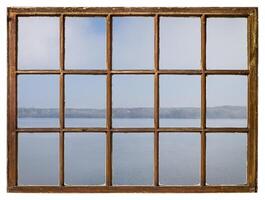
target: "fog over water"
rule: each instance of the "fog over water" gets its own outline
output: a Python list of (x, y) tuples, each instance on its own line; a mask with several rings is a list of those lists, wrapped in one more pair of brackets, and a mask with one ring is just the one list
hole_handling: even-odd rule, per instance
[[(18, 17), (18, 70), (33, 69), (58, 70), (60, 65), (59, 17)], [(154, 21), (152, 17), (113, 17), (112, 68), (116, 70), (154, 69)], [(199, 133), (164, 133), (159, 133), (159, 170), (160, 185), (198, 185), (200, 181), (201, 138)], [(65, 17), (65, 69), (88, 69), (106, 70), (106, 20), (102, 17)], [(59, 133), (18, 133), (18, 185), (59, 185)], [(106, 133), (71, 133), (65, 132), (65, 185), (105, 185), (106, 151)], [(153, 185), (154, 149), (154, 133), (113, 133), (113, 185)], [(201, 46), (200, 41), (200, 17), (160, 17), (160, 69), (200, 69)], [(206, 141), (206, 184), (246, 184), (247, 133), (207, 133)], [(207, 22), (207, 69), (247, 69), (247, 18), (209, 18)], [(211, 108), (224, 106), (239, 107), (247, 109), (247, 76), (217, 75), (206, 75), (207, 127), (247, 127), (247, 117), (238, 109), (228, 112), (223, 110), (217, 111)], [(60, 81), (59, 75), (23, 75), (18, 75), (18, 109), (59, 109)], [(106, 75), (71, 75), (65, 74), (65, 109), (106, 109)], [(149, 74), (141, 75), (116, 75), (112, 75), (112, 102), (113, 110), (120, 108), (154, 108), (154, 76)], [(195, 108), (200, 111), (201, 102), (201, 75), (169, 75), (161, 74), (159, 78), (159, 102), (161, 108)], [(38, 128), (53, 127), (59, 128), (59, 118), (48, 112), (46, 117), (38, 115), (18, 118), (18, 127)], [(192, 117), (182, 113), (181, 117), (165, 117), (168, 112), (160, 112), (160, 127), (200, 127), (200, 113)], [(154, 127), (154, 117), (129, 117), (133, 114), (127, 110), (122, 118), (113, 116), (113, 127)], [(106, 119), (103, 117), (65, 117), (65, 127), (106, 127)], [(213, 117), (219, 113), (219, 117)]]
[[(22, 185), (57, 185), (59, 173), (59, 137), (58, 133), (20, 133), (18, 141), (18, 183)], [(100, 185), (105, 183), (105, 142), (106, 138), (104, 133), (65, 133), (65, 183), (71, 185)], [(199, 133), (160, 133), (160, 180), (161, 184), (170, 185), (195, 185), (199, 183), (200, 177), (200, 137)], [(152, 184), (153, 159), (153, 133), (143, 133), (131, 134), (115, 133), (113, 139), (113, 184), (138, 185), (148, 185)], [(210, 184), (234, 184), (245, 183), (246, 179), (246, 145), (247, 140), (246, 134), (216, 134), (212, 133), (207, 135), (207, 182)], [(27, 120), (34, 121), (40, 125), (50, 126), (54, 121), (51, 119), (38, 118), (40, 119), (22, 118), (21, 123), (27, 124)], [(149, 119), (120, 119), (125, 123), (129, 125), (131, 123), (148, 124)], [(241, 127), (245, 124), (245, 119), (235, 119), (233, 125)], [(74, 123), (86, 123), (94, 119), (81, 119), (70, 118), (69, 121), (76, 120)], [(190, 124), (197, 124), (196, 119), (184, 120)], [(212, 124), (216, 120), (210, 120)]]

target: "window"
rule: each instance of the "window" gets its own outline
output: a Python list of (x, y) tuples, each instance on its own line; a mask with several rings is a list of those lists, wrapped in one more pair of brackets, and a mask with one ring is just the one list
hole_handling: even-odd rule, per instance
[(257, 12), (257, 8), (8, 8), (8, 15), (8, 138), (8, 191), (13, 192), (253, 192), (257, 191)]

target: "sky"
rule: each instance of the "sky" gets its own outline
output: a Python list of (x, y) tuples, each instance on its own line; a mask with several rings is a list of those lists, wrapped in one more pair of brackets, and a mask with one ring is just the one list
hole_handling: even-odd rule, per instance
[(106, 56), (106, 32), (105, 17), (95, 17), (88, 19), (84, 17), (66, 17), (65, 22), (65, 69), (106, 69), (106, 64), (105, 60)]
[[(18, 32), (18, 69), (59, 69), (59, 17), (19, 17)], [(65, 69), (105, 69), (106, 57), (106, 23), (104, 17), (66, 17), (65, 26)], [(154, 26), (152, 17), (113, 17), (113, 69), (153, 69)], [(200, 19), (195, 17), (160, 17), (160, 69), (199, 69), (200, 61)], [(246, 18), (209, 18), (207, 22), (207, 67), (211, 69), (245, 69), (247, 49)], [(21, 107), (57, 108), (59, 100), (59, 77), (55, 75), (50, 76), (44, 75), (20, 75), (18, 79), (18, 102)], [(153, 107), (153, 85), (154, 81), (152, 75), (114, 75), (113, 80), (113, 107)], [(200, 76), (160, 75), (160, 102), (162, 107), (200, 107)], [(105, 94), (106, 82), (104, 76), (89, 75), (91, 76), (66, 76), (66, 106), (77, 108), (105, 108)], [(228, 105), (246, 105), (247, 87), (246, 77), (236, 76), (207, 76), (207, 106)]]
[(113, 69), (153, 69), (154, 65), (154, 57), (153, 59), (154, 51), (154, 26), (152, 17), (118, 17), (113, 19)]
[(179, 18), (173, 17), (162, 17), (160, 20), (160, 69), (176, 69), (176, 67), (179, 69), (199, 69), (200, 67), (201, 48), (200, 17), (177, 17)]
[(59, 69), (59, 17), (19, 17), (18, 20), (18, 69), (30, 69), (34, 68), (39, 69)]
[(233, 20), (230, 18), (208, 18), (207, 21), (207, 62), (208, 68), (212, 69), (214, 68), (221, 69), (230, 69), (231, 67), (234, 69), (247, 69), (247, 18), (233, 18)]

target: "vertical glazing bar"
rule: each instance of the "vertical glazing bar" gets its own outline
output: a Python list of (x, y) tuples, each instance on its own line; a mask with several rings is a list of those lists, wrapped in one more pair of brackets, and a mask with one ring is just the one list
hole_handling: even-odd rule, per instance
[(11, 188), (17, 185), (17, 135), (16, 131), (17, 123), (17, 78), (15, 73), (17, 66), (17, 16), (13, 13), (9, 12), (8, 15), (8, 188)]
[(60, 112), (60, 145), (59, 149), (60, 155), (60, 186), (64, 186), (64, 134), (63, 130), (64, 126), (64, 115), (65, 103), (64, 98), (65, 100), (64, 87), (64, 72), (63, 74), (64, 66), (64, 60), (65, 50), (64, 46), (65, 40), (65, 30), (64, 15), (61, 15), (60, 18), (60, 108), (59, 106)]
[(257, 151), (258, 145), (257, 141), (258, 123), (257, 117), (258, 113), (258, 71), (257, 67), (258, 61), (258, 28), (257, 9), (248, 17), (248, 66), (249, 70), (248, 81), (248, 126), (249, 130), (248, 137), (248, 174), (247, 178), (248, 184), (252, 189), (253, 191), (257, 191)]
[(158, 130), (159, 126), (159, 76), (158, 72), (159, 68), (159, 17), (157, 14), (154, 18), (154, 65), (155, 69), (154, 82), (154, 184), (155, 186), (159, 186), (159, 134)]
[(202, 72), (201, 77), (201, 126), (202, 130), (201, 135), (201, 186), (205, 186), (206, 182), (206, 131), (205, 133), (206, 125), (206, 76), (205, 72), (206, 68), (206, 19), (205, 15), (202, 15), (201, 18), (201, 68)]
[(112, 19), (111, 15), (108, 15), (107, 18), (106, 28), (107, 32), (107, 39), (106, 37), (107, 43), (107, 47), (106, 51), (107, 59), (106, 57), (107, 73), (107, 95), (106, 116), (107, 131), (106, 150), (106, 185), (111, 187), (112, 183), (112, 134), (111, 130), (112, 126), (112, 77), (111, 73), (112, 67)]

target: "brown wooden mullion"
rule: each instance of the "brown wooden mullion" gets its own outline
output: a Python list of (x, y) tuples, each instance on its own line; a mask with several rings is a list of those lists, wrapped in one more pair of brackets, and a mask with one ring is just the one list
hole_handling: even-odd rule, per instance
[(64, 15), (61, 15), (60, 18), (60, 72), (61, 70), (60, 77), (60, 99), (59, 108), (60, 128), (59, 146), (60, 164), (60, 178), (59, 182), (60, 186), (64, 186), (64, 131), (63, 131), (65, 123), (64, 113), (65, 107), (65, 84), (64, 78), (65, 78), (63, 73), (64, 67), (64, 63), (65, 47), (64, 49), (65, 43), (65, 22)]
[(159, 134), (158, 130), (159, 126), (159, 76), (158, 72), (159, 68), (159, 17), (157, 14), (154, 18), (154, 66), (155, 70), (154, 79), (154, 178), (154, 184), (155, 186), (159, 186)]
[(106, 123), (107, 127), (106, 138), (106, 183), (107, 187), (112, 185), (112, 134), (111, 130), (112, 126), (112, 76), (111, 72), (112, 68), (112, 16), (108, 15), (106, 19), (106, 31), (107, 29), (106, 35), (107, 33), (106, 42), (107, 46), (106, 51), (107, 59), (106, 57), (107, 73), (107, 78), (106, 82), (107, 86), (106, 97), (107, 97), (106, 102)]
[(206, 73), (205, 75), (206, 67), (206, 19), (205, 15), (202, 15), (201, 18), (201, 68), (202, 72), (201, 77), (201, 130), (202, 128), (201, 135), (201, 183), (200, 181), (201, 186), (205, 186), (206, 184), (206, 130), (205, 132), (206, 126)]

